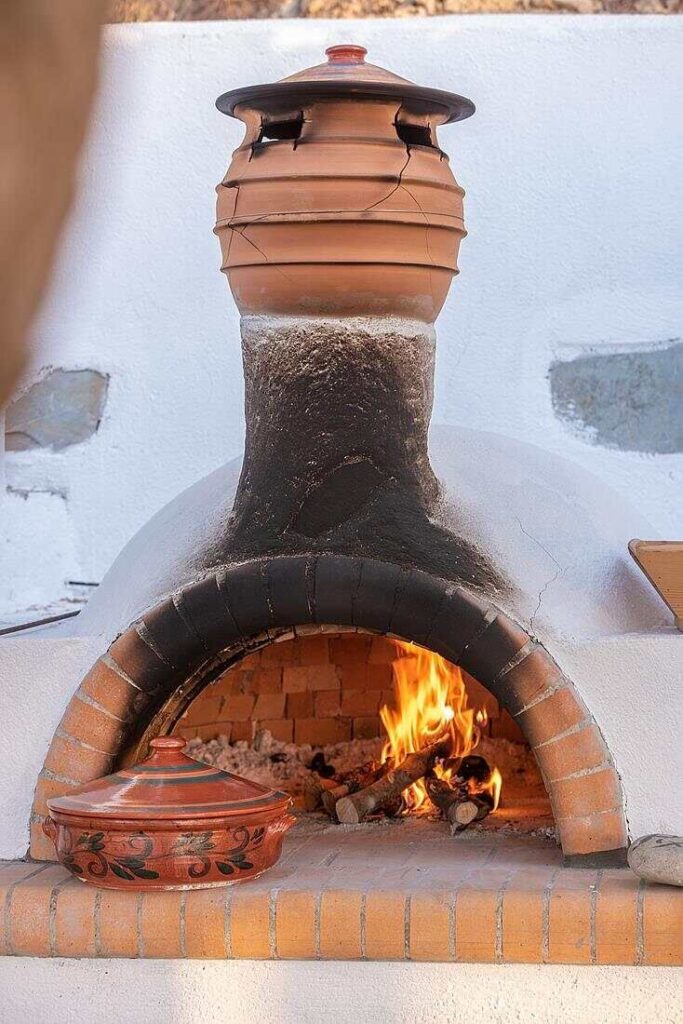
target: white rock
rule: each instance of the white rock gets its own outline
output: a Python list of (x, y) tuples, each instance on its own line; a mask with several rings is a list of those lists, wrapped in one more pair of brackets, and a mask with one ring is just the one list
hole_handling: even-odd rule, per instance
[(664, 884), (683, 886), (683, 837), (655, 834), (642, 837), (631, 845), (628, 852), (628, 863), (632, 870), (642, 878), (648, 881)]

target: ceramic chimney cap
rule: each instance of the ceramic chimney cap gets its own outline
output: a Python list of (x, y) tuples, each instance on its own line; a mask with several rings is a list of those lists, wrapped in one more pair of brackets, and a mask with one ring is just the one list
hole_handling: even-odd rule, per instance
[(420, 114), (433, 113), (444, 123), (455, 122), (471, 116), (476, 111), (472, 101), (460, 95), (436, 89), (419, 86), (381, 67), (365, 62), (366, 48), (353, 44), (340, 44), (326, 49), (327, 62), (296, 73), (276, 83), (243, 87), (222, 94), (215, 103), (220, 112), (237, 117), (236, 108), (242, 104), (269, 114), (319, 99), (348, 98), (359, 100), (393, 98), (407, 110)]

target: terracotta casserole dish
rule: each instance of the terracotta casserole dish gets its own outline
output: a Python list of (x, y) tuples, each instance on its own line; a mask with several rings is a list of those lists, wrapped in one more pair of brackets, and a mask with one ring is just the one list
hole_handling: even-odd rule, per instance
[(151, 740), (152, 754), (146, 761), (75, 789), (68, 795), (48, 800), (50, 816), (42, 826), (55, 845), (59, 861), (77, 877), (101, 887), (132, 890), (185, 889), (222, 885), (253, 878), (276, 863), (280, 855), (284, 834), (295, 820), (289, 813), (291, 797), (192, 759), (182, 753), (186, 741), (176, 736)]

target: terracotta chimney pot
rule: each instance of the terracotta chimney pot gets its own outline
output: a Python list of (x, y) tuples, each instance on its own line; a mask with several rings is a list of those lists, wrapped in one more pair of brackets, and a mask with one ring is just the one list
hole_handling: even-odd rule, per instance
[(472, 102), (454, 94), (421, 87), (365, 61), (365, 48), (345, 43), (327, 49), (327, 62), (273, 84), (237, 89), (218, 98), (218, 109), (245, 122), (246, 133), (218, 190), (216, 232), (221, 242), (223, 262), (236, 303), (243, 314), (326, 316), (395, 315), (431, 323), (438, 316), (457, 266), (457, 254), (464, 231), (461, 190), (436, 139), (437, 126), (472, 115)]

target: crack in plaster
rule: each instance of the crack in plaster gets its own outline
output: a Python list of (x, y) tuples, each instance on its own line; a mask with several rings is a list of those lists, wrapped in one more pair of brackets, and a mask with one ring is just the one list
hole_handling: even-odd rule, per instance
[(536, 538), (525, 529), (519, 517), (515, 516), (521, 532), (536, 544), (551, 560), (557, 568), (555, 574), (544, 583), (538, 594), (537, 604), (529, 620), (528, 630), (532, 632), (536, 618), (541, 608), (543, 598), (550, 586), (567, 571), (567, 567), (562, 567), (549, 550)]

